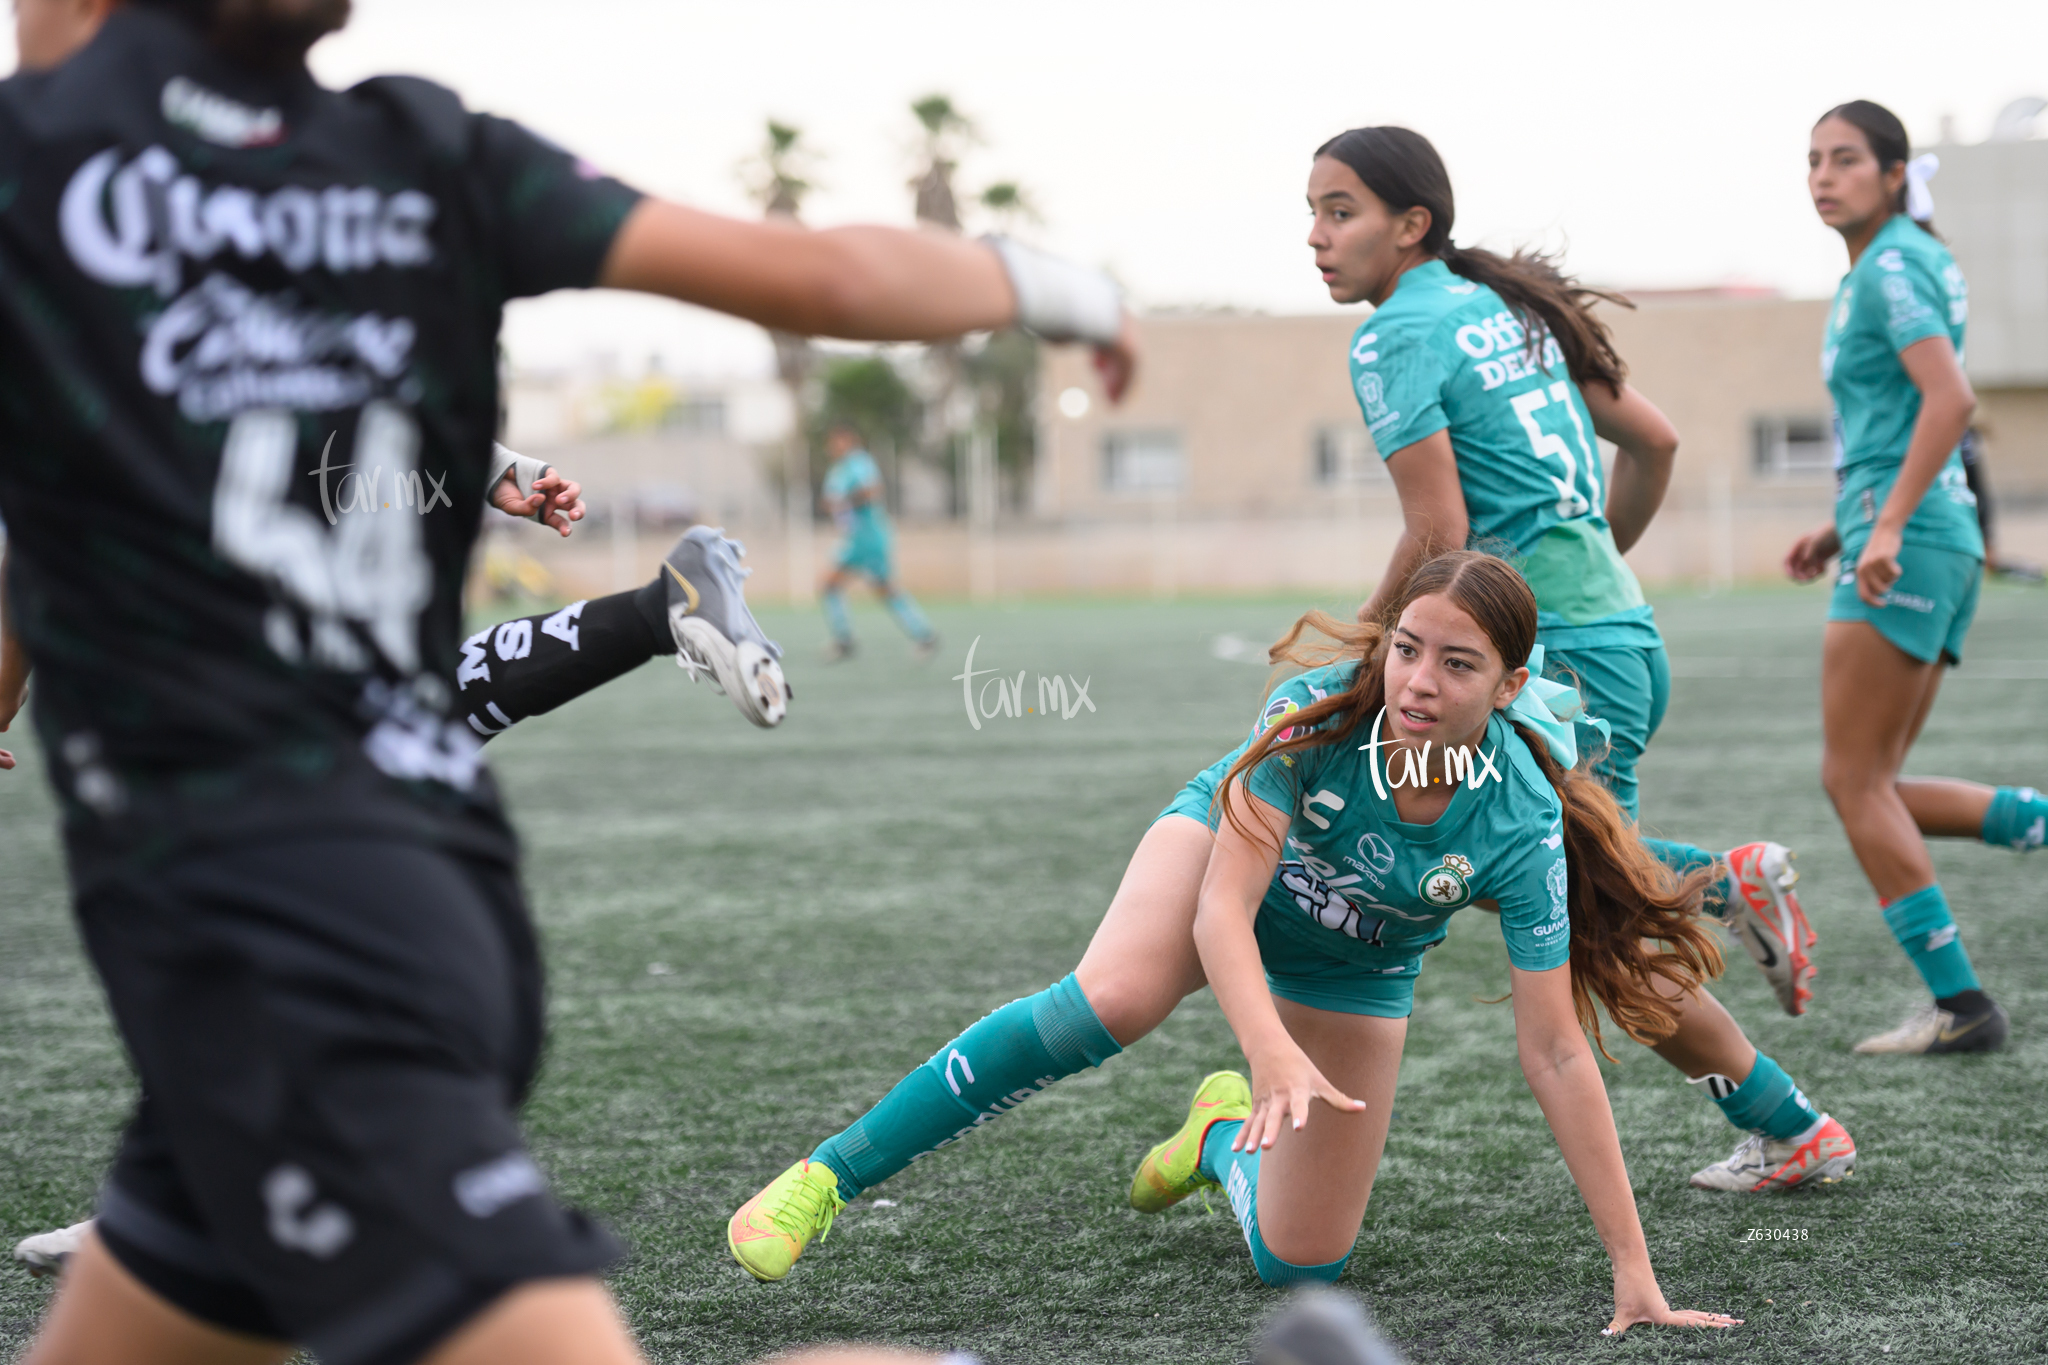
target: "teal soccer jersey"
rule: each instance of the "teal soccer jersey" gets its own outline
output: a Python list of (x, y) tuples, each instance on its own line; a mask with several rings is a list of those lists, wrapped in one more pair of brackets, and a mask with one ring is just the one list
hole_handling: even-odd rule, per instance
[[(855, 449), (829, 467), (821, 485), (825, 497), (847, 505), (838, 517), (840, 529), (851, 536), (865, 532), (886, 534), (886, 524), (882, 504), (882, 483), (878, 467), (870, 454), (863, 449)], [(868, 501), (856, 504), (850, 502), (854, 493), (867, 491), (872, 495)]]
[[(1835, 404), (1838, 478), (1837, 529), (1843, 542), (1845, 563), (1852, 565), (1895, 481), (1923, 401), (1898, 356), (1905, 348), (1930, 337), (1947, 336), (1961, 359), (1968, 311), (1967, 283), (1946, 247), (1903, 215), (1896, 215), (1881, 228), (1839, 287), (1828, 319), (1821, 370)], [(1904, 542), (1984, 557), (1981, 532), (1958, 450), (1951, 454), (1904, 530)]]
[[(1494, 901), (1512, 965), (1531, 971), (1550, 970), (1569, 960), (1569, 918), (1560, 801), (1519, 735), (1497, 712), (1472, 763), (1479, 773), (1465, 780), (1438, 821), (1424, 826), (1401, 821), (1392, 800), (1391, 777), (1412, 778), (1399, 758), (1389, 766), (1382, 748), (1376, 787), (1373, 752), (1363, 748), (1371, 722), (1337, 744), (1269, 757), (1246, 782), (1252, 796), (1291, 815), (1282, 860), (1258, 913), (1290, 938), (1327, 956), (1412, 975), (1414, 958), (1443, 940), (1450, 915), (1477, 900)], [(1349, 684), (1354, 663), (1314, 671), (1287, 681), (1272, 694), (1260, 726), (1271, 727), (1289, 711)], [(1439, 755), (1430, 755), (1431, 775), (1440, 778)]]
[(1528, 333), (1500, 295), (1431, 261), (1405, 272), (1391, 296), (1356, 330), (1350, 354), (1352, 386), (1371, 436), (1384, 457), (1447, 428), (1469, 517), (1469, 545), (1507, 542), (1536, 593), (1546, 627), (1608, 625), (1623, 628), (1614, 636), (1580, 643), (1650, 643), (1655, 633), (1640, 587), (1617, 551), (1604, 514), (1605, 489), (1593, 419), (1553, 337), (1541, 338), (1532, 356)]

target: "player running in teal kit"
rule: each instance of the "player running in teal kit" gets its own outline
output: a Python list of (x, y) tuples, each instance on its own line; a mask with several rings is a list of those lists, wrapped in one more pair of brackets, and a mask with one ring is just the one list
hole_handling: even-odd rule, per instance
[(1787, 571), (1802, 582), (1819, 576), (1836, 553), (1842, 558), (1827, 616), (1823, 660), (1824, 783), (1892, 930), (1933, 996), (1897, 1029), (1862, 1041), (1858, 1052), (1984, 1052), (2004, 1045), (2007, 1015), (1982, 989), (1934, 871), (1924, 836), (1965, 837), (2024, 851), (2042, 845), (2048, 804), (2034, 788), (1992, 787), (1945, 778), (1901, 778), (1898, 773), (1934, 702), (1945, 668), (1959, 662), (1982, 578), (1984, 544), (1958, 450), (1976, 400), (1961, 365), (1968, 306), (1966, 280), (1933, 231), (1929, 159), (1910, 163), (1906, 132), (1894, 114), (1866, 100), (1829, 110), (1812, 131), (1808, 185), (1821, 220), (1842, 234), (1852, 262), (1829, 314), (1821, 366), (1836, 407), (1838, 498), (1833, 522), (1799, 539), (1787, 556)]
[(844, 596), (844, 588), (857, 574), (870, 578), (881, 592), (892, 615), (912, 641), (919, 658), (929, 658), (937, 648), (937, 636), (914, 599), (894, 581), (892, 562), (892, 534), (884, 504), (884, 489), (880, 471), (855, 430), (839, 424), (828, 433), (827, 444), (833, 461), (823, 481), (821, 502), (837, 522), (843, 537), (822, 592), (824, 610), (833, 637), (827, 653), (830, 659), (844, 659), (854, 654), (855, 640)]
[[(1406, 128), (1352, 129), (1319, 148), (1310, 172), (1311, 246), (1333, 300), (1376, 305), (1353, 340), (1349, 363), (1360, 409), (1400, 495), (1407, 525), (1378, 591), (1359, 615), (1377, 620), (1416, 562), (1445, 545), (1497, 545), (1514, 554), (1536, 595), (1551, 676), (1571, 678), (1612, 732), (1594, 770), (1632, 817), (1637, 807), (1636, 763), (1662, 719), (1669, 695), (1669, 664), (1650, 608), (1620, 552), (1641, 537), (1667, 486), (1678, 437), (1660, 411), (1623, 381), (1624, 367), (1589, 305), (1601, 296), (1577, 286), (1542, 257), (1459, 249), (1449, 240), (1455, 207), (1449, 177), (1429, 141)], [(1777, 1062), (1758, 1052), (1726, 1010), (1704, 989), (1679, 999), (1680, 1025), (1655, 1050), (1707, 1093), (1745, 1137), (1730, 1157), (1694, 1173), (1702, 1188), (1762, 1190), (1837, 1179), (1853, 1170), (1854, 1144), (1840, 1124), (1817, 1112)], [(1710, 901), (1765, 972), (1788, 1014), (1804, 1012), (1812, 936), (1793, 893), (1789, 850), (1758, 841), (1731, 851)], [(1725, 861), (1688, 844), (1646, 839), (1658, 856), (1681, 871)], [(1597, 437), (1618, 446), (1612, 477), (1603, 481)]]

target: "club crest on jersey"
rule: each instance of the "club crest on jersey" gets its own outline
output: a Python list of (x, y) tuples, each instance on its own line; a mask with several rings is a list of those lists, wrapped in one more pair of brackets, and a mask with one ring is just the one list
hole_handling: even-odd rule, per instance
[(1386, 415), (1387, 406), (1384, 400), (1384, 387), (1382, 379), (1375, 373), (1362, 374), (1357, 383), (1358, 394), (1368, 420), (1376, 420)]
[(1461, 855), (1451, 854), (1440, 864), (1423, 873), (1418, 884), (1418, 895), (1427, 903), (1440, 909), (1453, 909), (1463, 905), (1471, 899), (1469, 880), (1475, 870), (1471, 861)]

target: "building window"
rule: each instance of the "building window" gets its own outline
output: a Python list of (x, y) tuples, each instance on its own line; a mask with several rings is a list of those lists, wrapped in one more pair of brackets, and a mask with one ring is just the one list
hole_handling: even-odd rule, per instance
[(676, 399), (661, 415), (659, 425), (666, 430), (696, 435), (714, 436), (723, 434), (726, 428), (726, 405), (723, 397), (687, 396)]
[(1328, 487), (1387, 482), (1389, 476), (1366, 430), (1361, 425), (1349, 425), (1320, 428), (1315, 432), (1312, 444), (1312, 477), (1316, 485)]
[(1185, 463), (1178, 431), (1111, 431), (1104, 436), (1104, 486), (1109, 492), (1130, 494), (1176, 492), (1183, 488), (1185, 480)]
[(1785, 417), (1772, 416), (1757, 418), (1754, 425), (1754, 467), (1759, 476), (1770, 478), (1795, 478), (1826, 474), (1832, 470), (1834, 462), (1834, 443), (1830, 420), (1824, 417), (1802, 416)]

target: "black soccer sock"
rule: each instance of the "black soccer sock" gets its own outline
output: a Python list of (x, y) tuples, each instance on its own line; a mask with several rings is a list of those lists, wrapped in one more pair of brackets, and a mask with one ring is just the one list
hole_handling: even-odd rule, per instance
[(531, 716), (543, 714), (618, 677), (658, 655), (673, 654), (675, 646), (666, 624), (666, 590), (659, 579), (640, 589), (573, 603), (554, 613), (514, 619), (489, 627), (466, 640), (457, 674), (460, 707), (472, 728), (486, 740)]
[(1961, 1018), (1971, 1018), (1988, 1011), (1994, 1002), (1981, 988), (1965, 990), (1936, 1000), (1937, 1006)]

